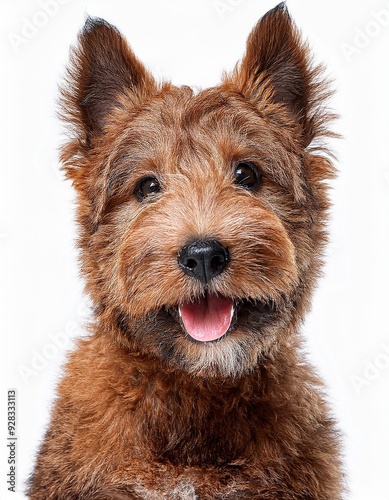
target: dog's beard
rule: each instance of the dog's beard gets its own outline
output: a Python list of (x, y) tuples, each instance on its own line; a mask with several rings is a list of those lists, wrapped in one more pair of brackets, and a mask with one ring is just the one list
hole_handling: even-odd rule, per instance
[(236, 379), (246, 374), (256, 367), (264, 359), (270, 356), (272, 352), (277, 346), (279, 339), (276, 333), (283, 334), (289, 314), (286, 301), (276, 303), (272, 301), (265, 302), (259, 301), (242, 300), (234, 302), (234, 312), (227, 331), (221, 337), (211, 340), (199, 340), (188, 334), (179, 313), (180, 306), (170, 307), (151, 312), (141, 319), (131, 319), (122, 313), (119, 322), (120, 329), (125, 338), (136, 343), (136, 349), (145, 354), (160, 359), (167, 368), (183, 370), (191, 375), (210, 378), (227, 378)]

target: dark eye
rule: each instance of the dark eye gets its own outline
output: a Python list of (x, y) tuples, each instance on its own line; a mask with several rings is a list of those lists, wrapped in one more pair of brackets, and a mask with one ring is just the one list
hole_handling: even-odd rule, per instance
[(247, 162), (237, 162), (234, 172), (235, 182), (238, 185), (248, 190), (254, 190), (258, 188), (260, 183), (260, 173), (254, 164)]
[(140, 180), (137, 184), (135, 189), (135, 193), (139, 201), (141, 201), (148, 197), (154, 196), (156, 194), (160, 192), (161, 188), (159, 181), (154, 177), (145, 177)]

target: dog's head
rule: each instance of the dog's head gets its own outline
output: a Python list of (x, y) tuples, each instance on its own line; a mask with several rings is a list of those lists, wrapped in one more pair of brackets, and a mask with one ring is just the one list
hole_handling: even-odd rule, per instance
[(327, 203), (325, 181), (333, 175), (333, 167), (317, 143), (327, 132), (326, 125), (330, 117), (322, 105), (329, 94), (319, 68), (312, 67), (307, 46), (303, 42), (284, 5), (280, 4), (261, 19), (250, 34), (242, 62), (216, 87), (195, 94), (190, 88), (157, 83), (135, 56), (119, 32), (101, 19), (88, 19), (72, 54), (66, 83), (63, 88), (63, 116), (72, 128), (72, 137), (61, 153), (66, 172), (77, 189), (83, 274), (100, 318), (122, 343), (161, 360), (168, 366), (204, 376), (240, 376), (288, 340), (306, 310), (320, 265), (320, 255), (325, 238), (324, 225)]

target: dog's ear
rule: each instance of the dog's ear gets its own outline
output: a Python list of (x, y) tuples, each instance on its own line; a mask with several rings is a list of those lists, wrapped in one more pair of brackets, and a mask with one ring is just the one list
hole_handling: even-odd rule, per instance
[(105, 204), (107, 188), (107, 162), (100, 151), (99, 161), (91, 161), (91, 149), (101, 147), (103, 134), (112, 141), (114, 137), (108, 127), (120, 116), (130, 120), (132, 114), (136, 114), (138, 108), (156, 89), (154, 80), (130, 49), (126, 41), (116, 28), (101, 19), (87, 18), (85, 25), (79, 35), (77, 46), (71, 50), (70, 62), (64, 84), (61, 89), (61, 101), (60, 116), (70, 129), (69, 141), (61, 148), (61, 158), (67, 178), (72, 180), (74, 186), (81, 197), (80, 201), (94, 228)]
[(282, 106), (289, 118), (299, 125), (303, 145), (307, 146), (315, 136), (322, 132), (323, 119), (320, 115), (320, 105), (328, 96), (326, 83), (319, 79), (322, 68), (312, 66), (308, 48), (302, 40), (299, 32), (289, 15), (285, 3), (281, 3), (262, 17), (254, 28), (248, 38), (246, 52), (241, 64), (237, 66), (232, 77), (234, 83), (245, 96), (256, 104), (261, 104), (270, 99), (271, 102)]
[(121, 97), (125, 95), (136, 104), (154, 88), (154, 82), (151, 76), (132, 52), (124, 38), (117, 29), (102, 19), (88, 17), (83, 28), (78, 37), (78, 44), (71, 52), (70, 63), (64, 85), (61, 90), (62, 94), (62, 114), (65, 120), (75, 127), (80, 140), (87, 148), (92, 138), (101, 133), (111, 112), (121, 105)]

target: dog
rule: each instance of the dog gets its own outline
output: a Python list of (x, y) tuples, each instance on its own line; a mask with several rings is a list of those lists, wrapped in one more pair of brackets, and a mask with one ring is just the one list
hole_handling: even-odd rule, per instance
[(46, 433), (29, 484), (29, 499), (113, 499), (265, 499), (340, 500), (344, 491), (339, 432), (327, 404), (322, 383), (304, 357), (299, 332), (321, 269), (329, 205), (328, 182), (336, 172), (323, 141), (331, 135), (329, 124), (334, 117), (325, 105), (331, 93), (321, 66), (315, 66), (308, 48), (283, 2), (264, 15), (249, 35), (245, 55), (232, 72), (223, 76), (221, 85), (195, 93), (191, 88), (156, 82), (116, 28), (99, 18), (88, 18), (72, 53), (62, 92), (62, 117), (70, 128), (69, 140), (60, 152), (64, 170), (77, 191), (81, 271), (95, 312), (88, 337), (79, 340), (77, 349), (69, 356)]

